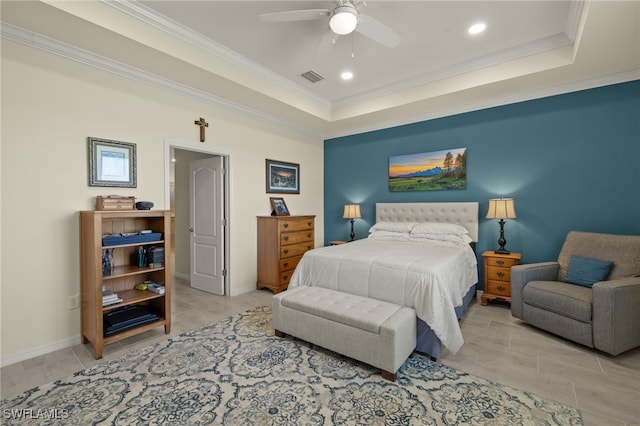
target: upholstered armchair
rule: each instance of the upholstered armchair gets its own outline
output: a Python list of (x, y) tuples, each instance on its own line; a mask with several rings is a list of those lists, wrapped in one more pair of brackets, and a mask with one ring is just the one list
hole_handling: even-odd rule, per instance
[(511, 314), (530, 324), (581, 344), (615, 355), (640, 346), (640, 236), (602, 234), (571, 231), (567, 236), (560, 253), (557, 262), (546, 262), (513, 266), (511, 272)]

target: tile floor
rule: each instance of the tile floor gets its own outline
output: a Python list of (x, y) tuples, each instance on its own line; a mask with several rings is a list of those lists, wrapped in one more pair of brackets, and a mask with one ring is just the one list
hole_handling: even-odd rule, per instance
[[(577, 345), (529, 326), (511, 317), (509, 306), (497, 302), (485, 307), (474, 301), (461, 321), (465, 345), (456, 355), (445, 352), (439, 361), (469, 373), (534, 393), (545, 398), (555, 400), (580, 409), (586, 425), (640, 425), (640, 348), (614, 357)], [(1, 398), (11, 397), (32, 387), (58, 379), (106, 360), (115, 358), (127, 352), (167, 338), (161, 328), (106, 346), (103, 359), (99, 361), (94, 359), (91, 346), (81, 344), (4, 367), (0, 370)], [(185, 280), (175, 279), (173, 302), (172, 336), (258, 306), (270, 305), (271, 293), (267, 290), (255, 291), (235, 297), (220, 297), (190, 288)]]

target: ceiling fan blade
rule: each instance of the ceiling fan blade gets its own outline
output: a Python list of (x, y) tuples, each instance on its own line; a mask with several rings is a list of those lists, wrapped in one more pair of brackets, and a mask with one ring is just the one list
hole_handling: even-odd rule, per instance
[(401, 39), (399, 35), (393, 30), (370, 16), (359, 14), (359, 21), (355, 31), (385, 46), (392, 48), (397, 46)]
[(321, 39), (316, 49), (315, 55), (314, 57), (316, 61), (320, 60), (321, 61), (328, 57), (336, 41), (339, 36), (335, 34), (328, 28), (323, 34)]
[(259, 15), (262, 22), (287, 22), (296, 21), (313, 20), (329, 16), (330, 12), (328, 9), (309, 9), (305, 10), (296, 10), (263, 14)]

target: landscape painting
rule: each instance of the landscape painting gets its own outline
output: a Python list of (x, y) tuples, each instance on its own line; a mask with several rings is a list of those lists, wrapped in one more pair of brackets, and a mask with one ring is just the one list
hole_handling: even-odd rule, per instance
[(466, 162), (467, 148), (458, 148), (439, 151), (389, 157), (389, 190), (393, 192), (408, 191), (419, 191), (464, 189), (466, 185)]

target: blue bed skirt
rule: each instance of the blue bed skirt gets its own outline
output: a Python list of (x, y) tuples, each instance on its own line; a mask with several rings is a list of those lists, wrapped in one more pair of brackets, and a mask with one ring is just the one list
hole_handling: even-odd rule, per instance
[[(418, 319), (417, 324), (417, 342), (416, 351), (427, 355), (434, 359), (441, 357), (442, 347), (441, 342), (430, 327), (422, 320)], [(476, 291), (476, 285), (473, 285), (464, 296), (462, 305), (455, 307), (455, 310), (458, 320), (461, 319), (468, 306), (475, 295)]]

